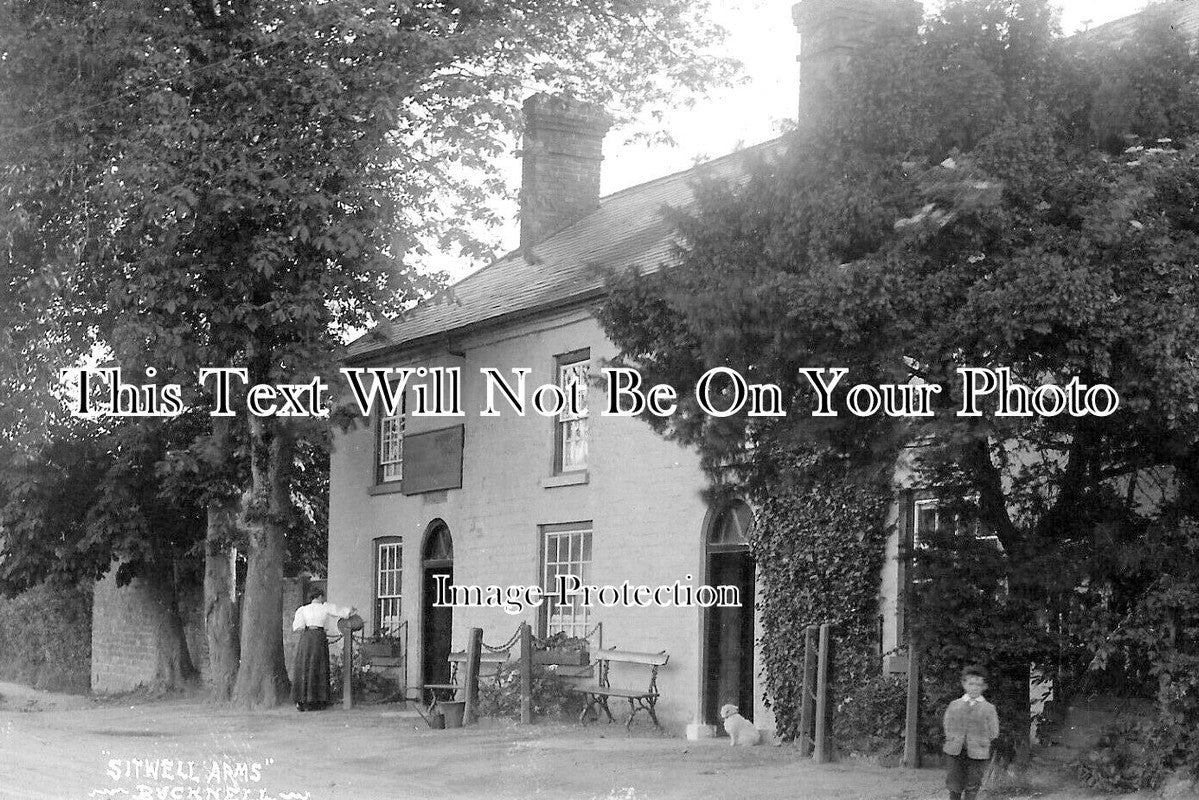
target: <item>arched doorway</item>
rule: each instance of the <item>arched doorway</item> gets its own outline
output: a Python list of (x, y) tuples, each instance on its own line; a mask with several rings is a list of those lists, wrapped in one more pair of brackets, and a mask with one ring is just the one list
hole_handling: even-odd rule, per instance
[(453, 584), (453, 545), (449, 527), (438, 519), (430, 525), (426, 533), (422, 550), (422, 683), (427, 684), (445, 684), (449, 682), (449, 668), (448, 657), (451, 651), (453, 611), (452, 607), (433, 605), (437, 595), (437, 576), (444, 575), (446, 584)]
[(742, 606), (730, 608), (714, 607), (706, 610), (704, 625), (704, 720), (721, 730), (719, 708), (728, 702), (737, 705), (742, 715), (752, 721), (754, 708), (754, 641), (755, 567), (748, 540), (752, 519), (752, 510), (743, 501), (734, 501), (721, 508), (711, 519), (706, 535), (706, 583), (713, 586), (730, 585), (738, 587)]

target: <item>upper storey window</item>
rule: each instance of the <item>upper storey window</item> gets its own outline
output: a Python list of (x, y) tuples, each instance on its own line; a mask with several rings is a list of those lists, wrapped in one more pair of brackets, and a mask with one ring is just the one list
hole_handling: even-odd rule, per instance
[(381, 413), (379, 419), (377, 449), (376, 483), (386, 483), (403, 481), (403, 461), (405, 420), (403, 407), (399, 413), (391, 416)]
[(589, 418), (586, 406), (590, 363), (590, 350), (581, 350), (555, 358), (558, 385), (569, 399), (574, 386), (581, 400), (579, 413), (573, 413), (568, 404), (558, 416), (555, 425), (555, 471), (559, 473), (582, 470), (588, 468)]

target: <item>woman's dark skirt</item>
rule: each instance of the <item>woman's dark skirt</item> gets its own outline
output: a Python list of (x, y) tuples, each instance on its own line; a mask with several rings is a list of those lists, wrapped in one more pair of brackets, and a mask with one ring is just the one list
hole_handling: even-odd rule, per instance
[(292, 699), (301, 710), (324, 707), (330, 703), (329, 669), (329, 651), (325, 630), (321, 628), (306, 628), (302, 633), (297, 647), (294, 663), (292, 686)]

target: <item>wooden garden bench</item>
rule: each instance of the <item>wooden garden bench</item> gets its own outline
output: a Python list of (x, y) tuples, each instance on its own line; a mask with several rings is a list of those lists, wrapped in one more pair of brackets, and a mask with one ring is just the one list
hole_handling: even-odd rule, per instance
[[(661, 728), (655, 709), (659, 695), (656, 683), (659, 668), (667, 664), (669, 657), (665, 650), (655, 653), (613, 650), (600, 650), (591, 657), (599, 666), (597, 685), (573, 686), (571, 691), (584, 695), (585, 705), (579, 717), (580, 723), (585, 722), (589, 713), (594, 709), (598, 720), (598, 712), (601, 708), (610, 722), (615, 722), (608, 703), (609, 698), (621, 698), (627, 700), (630, 710), (625, 729), (630, 729), (636, 713), (646, 711), (656, 727)], [(612, 663), (642, 665), (650, 668), (648, 684), (645, 688), (613, 687), (610, 681), (610, 667)]]

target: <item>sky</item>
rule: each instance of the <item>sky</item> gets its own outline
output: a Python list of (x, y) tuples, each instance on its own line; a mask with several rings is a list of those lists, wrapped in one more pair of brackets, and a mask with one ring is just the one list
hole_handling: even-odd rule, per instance
[[(714, 93), (695, 108), (669, 115), (664, 125), (676, 142), (675, 147), (625, 143), (632, 131), (613, 129), (605, 140), (601, 190), (603, 195), (690, 167), (697, 162), (725, 154), (743, 146), (753, 145), (777, 136), (783, 121), (796, 118), (799, 87), (799, 38), (791, 19), (792, 0), (711, 0), (714, 14), (729, 35), (721, 51), (743, 62), (745, 81), (736, 87)], [(1147, 5), (1146, 0), (1064, 0), (1057, 5), (1062, 9), (1062, 31), (1069, 34), (1137, 12)], [(489, 237), (498, 240), (499, 252), (507, 252), (517, 245), (516, 203), (498, 210), (510, 223)], [(433, 268), (445, 270), (456, 280), (479, 266), (459, 259), (434, 259)], [(505, 171), (514, 189), (519, 183), (519, 166), (514, 142), (511, 167)], [(926, 8), (932, 9), (936, 3), (924, 0)]]

